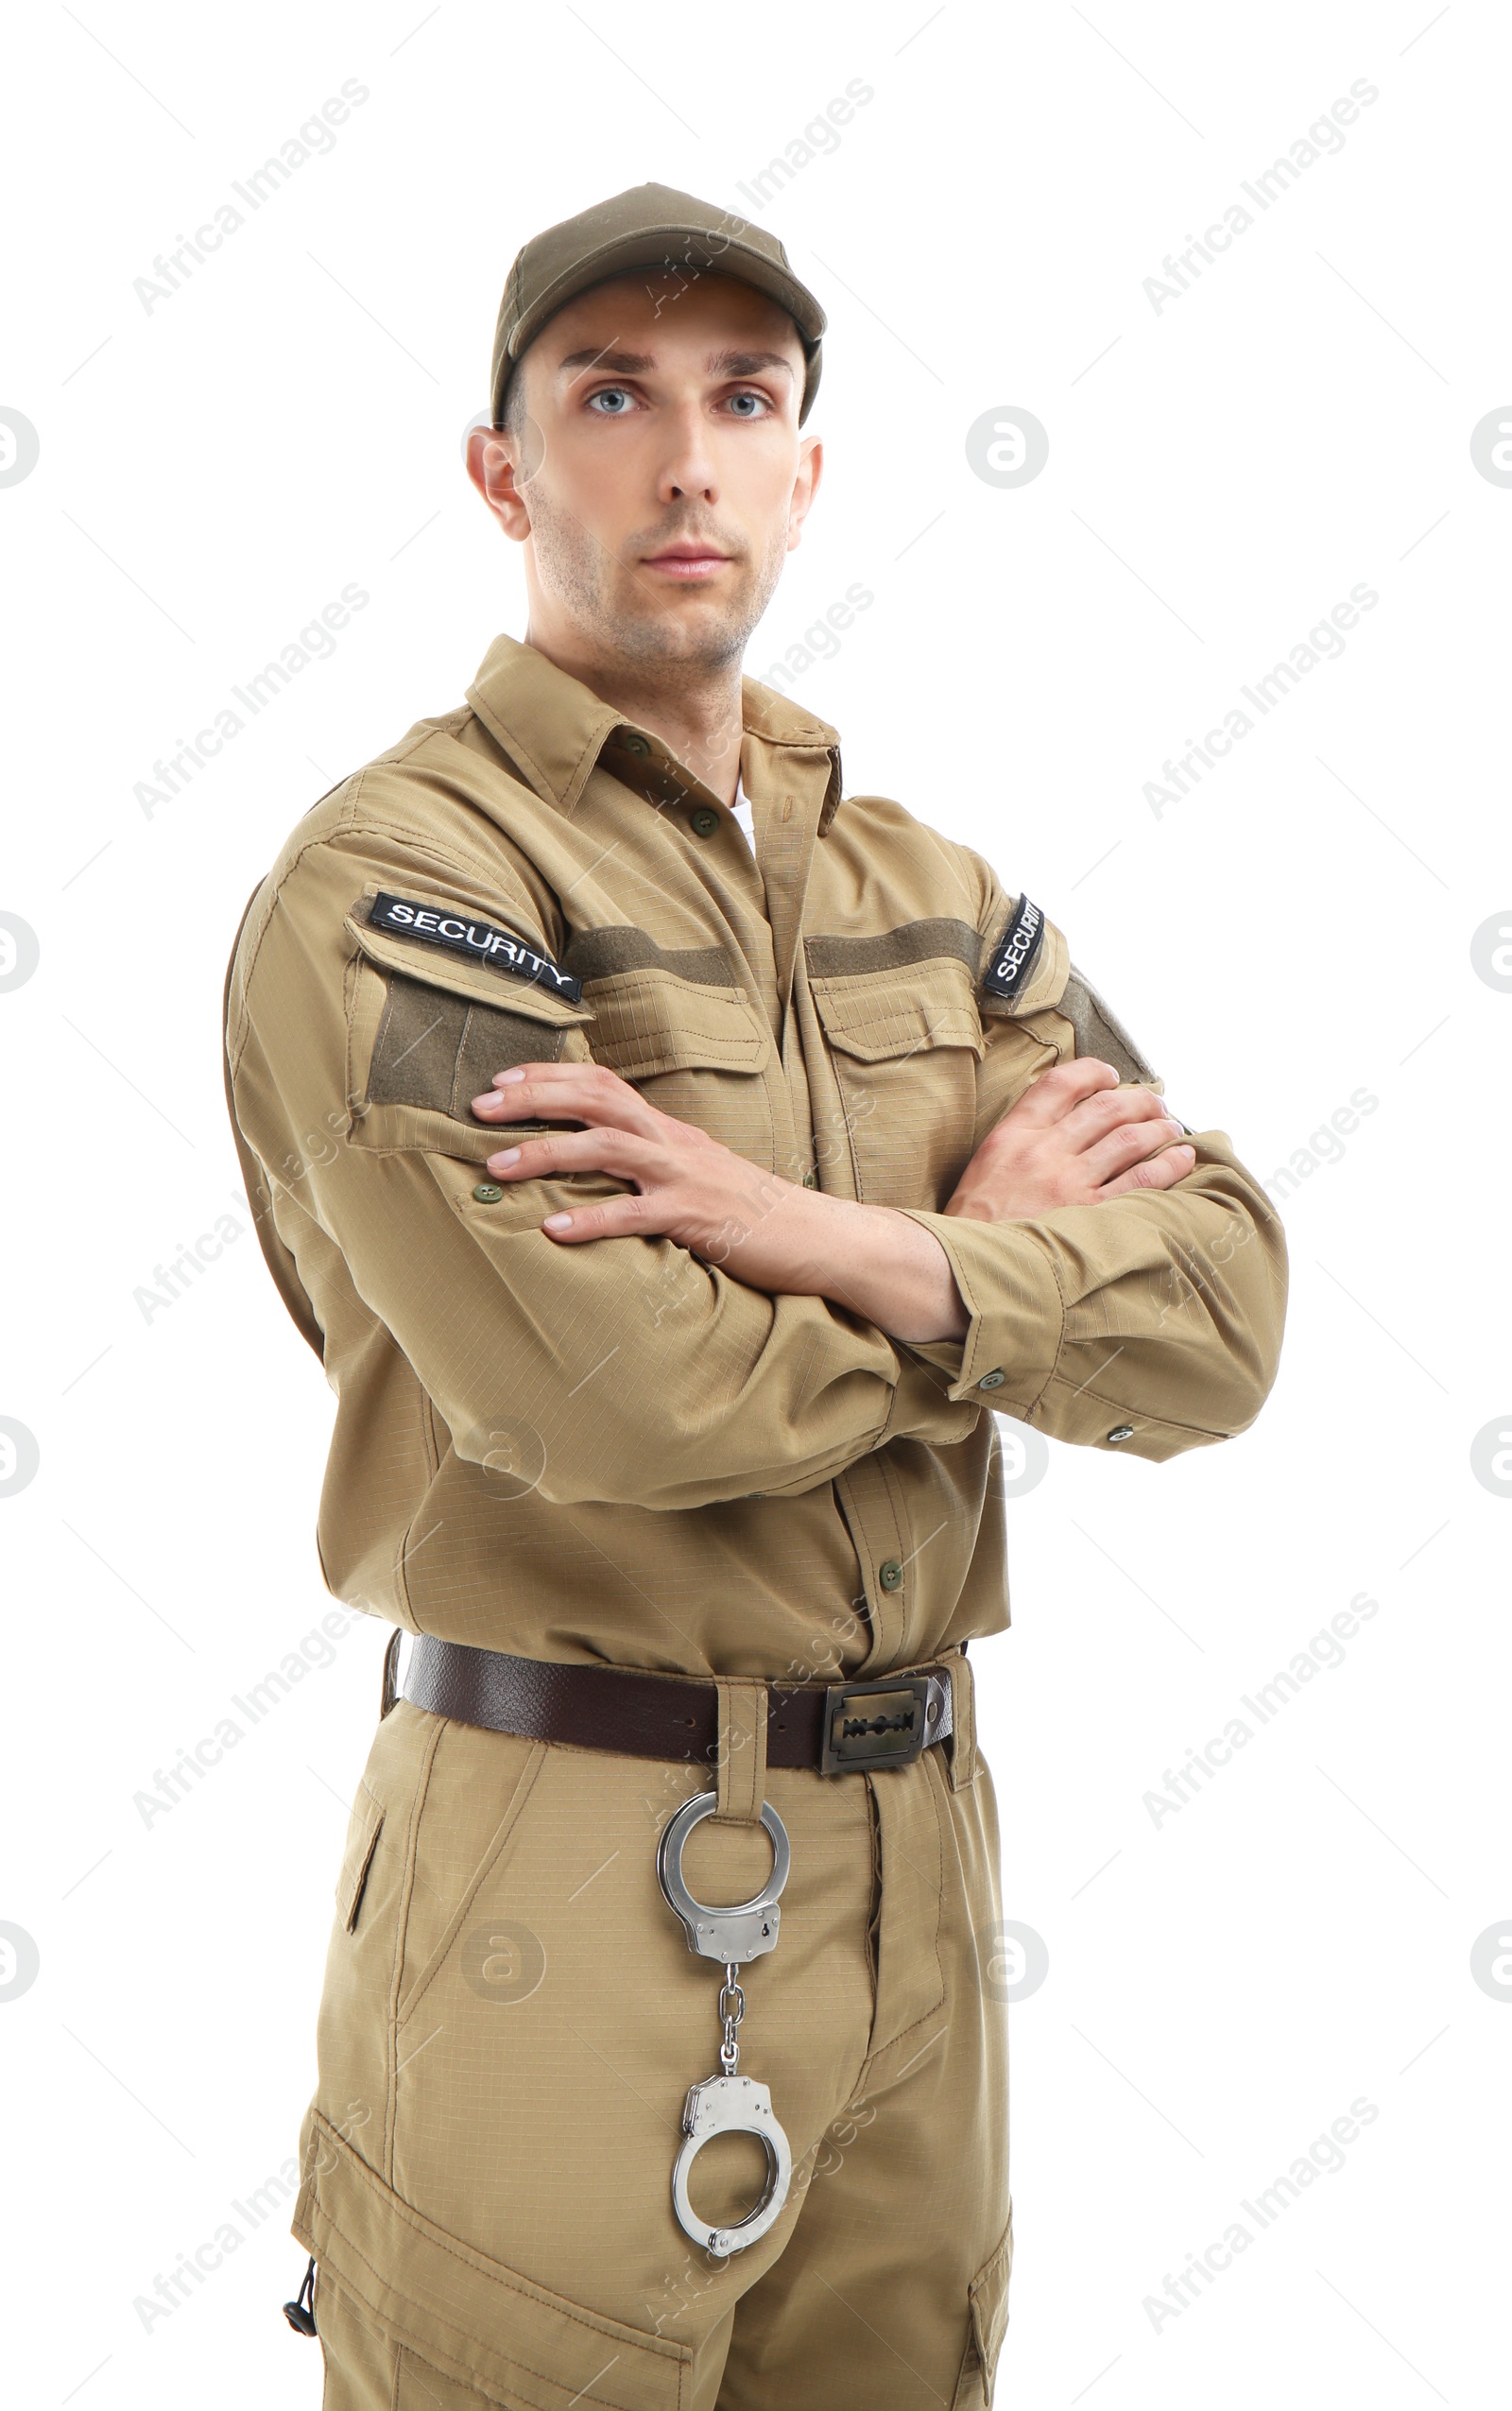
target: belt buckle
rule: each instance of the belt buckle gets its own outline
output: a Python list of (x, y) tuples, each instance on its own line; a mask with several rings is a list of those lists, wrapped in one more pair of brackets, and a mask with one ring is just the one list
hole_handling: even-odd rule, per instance
[(911, 1675), (826, 1687), (819, 1771), (825, 1774), (887, 1768), (918, 1761), (931, 1737), (928, 1727), (929, 1681), (924, 1675)]

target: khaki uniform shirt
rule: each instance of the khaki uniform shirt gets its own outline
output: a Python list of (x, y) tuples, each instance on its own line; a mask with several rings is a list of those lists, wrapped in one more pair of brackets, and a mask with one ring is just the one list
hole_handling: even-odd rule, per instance
[[(836, 732), (790, 700), (746, 680), (741, 770), (758, 851), (665, 748), (530, 648), (501, 636), (460, 709), (419, 725), (306, 815), (249, 904), (228, 981), (227, 1048), (232, 1111), (268, 1263), (340, 1402), (318, 1521), (322, 1569), (337, 1596), (415, 1630), (532, 1656), (706, 1675), (879, 1675), (1007, 1623), (994, 1407), (1058, 1438), (1159, 1458), (1243, 1430), (1274, 1378), (1285, 1290), (1282, 1239), (1265, 1197), (1217, 1133), (1198, 1134), (1195, 1170), (1174, 1189), (997, 1225), (940, 1213), (974, 1146), (1042, 1070), (1080, 1050), (1153, 1076), (1045, 925), (975, 855), (882, 798), (842, 798)], [(766, 1295), (666, 1240), (619, 1237), (561, 1249), (539, 1231), (543, 1215), (619, 1185), (593, 1178), (490, 1185), (484, 1160), (520, 1133), (475, 1122), (468, 1101), (511, 1062), (593, 1058), (763, 1168), (911, 1213), (942, 1242), (971, 1318), (965, 1342), (910, 1348), (824, 1299)]]

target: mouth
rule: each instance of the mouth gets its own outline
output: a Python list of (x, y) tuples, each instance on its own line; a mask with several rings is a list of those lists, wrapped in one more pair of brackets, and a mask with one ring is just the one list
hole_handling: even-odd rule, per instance
[(727, 565), (730, 558), (707, 545), (695, 542), (684, 542), (667, 546), (651, 556), (644, 557), (643, 567), (661, 573), (679, 582), (689, 583), (706, 581)]

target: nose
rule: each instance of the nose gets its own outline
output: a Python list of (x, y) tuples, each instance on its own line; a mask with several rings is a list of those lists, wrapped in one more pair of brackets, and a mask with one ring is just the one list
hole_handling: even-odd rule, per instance
[(667, 417), (668, 442), (658, 483), (659, 500), (669, 503), (683, 499), (697, 499), (712, 505), (717, 501), (719, 491), (706, 418), (698, 404), (691, 400)]

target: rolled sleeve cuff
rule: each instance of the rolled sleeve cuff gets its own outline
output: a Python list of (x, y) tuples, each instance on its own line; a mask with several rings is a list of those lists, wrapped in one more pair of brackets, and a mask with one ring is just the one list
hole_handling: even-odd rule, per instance
[(912, 1347), (911, 1353), (948, 1374), (952, 1401), (988, 1404), (1026, 1421), (1050, 1381), (1064, 1342), (1066, 1308), (1050, 1256), (1027, 1226), (901, 1209), (936, 1237), (945, 1253), (971, 1321), (964, 1339)]

